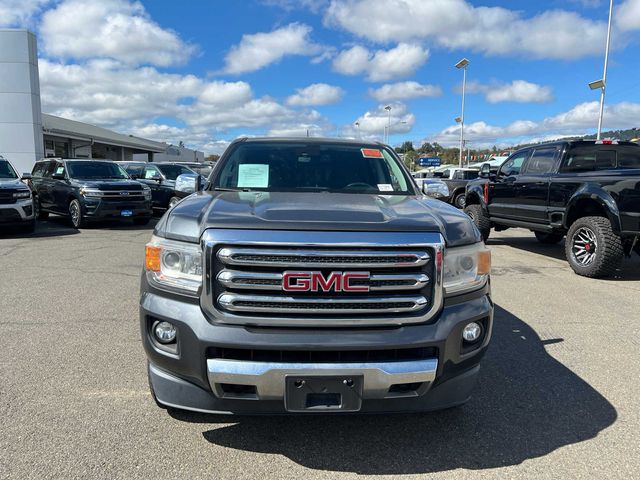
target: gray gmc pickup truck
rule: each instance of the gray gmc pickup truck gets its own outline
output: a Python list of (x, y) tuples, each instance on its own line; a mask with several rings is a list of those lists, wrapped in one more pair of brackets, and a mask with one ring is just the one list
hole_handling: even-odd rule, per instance
[(148, 358), (148, 373), (151, 393), (159, 406), (205, 412), (242, 414), (299, 412), (316, 413), (424, 411), (451, 407), (466, 403), (478, 378), (480, 361), (490, 341), (493, 317), (489, 278), (491, 257), (470, 217), (449, 205), (423, 197), (393, 150), (382, 144), (345, 140), (301, 138), (242, 138), (233, 142), (217, 163), (206, 189), (187, 197), (163, 215), (147, 248), (141, 285), (140, 322), (142, 339)]

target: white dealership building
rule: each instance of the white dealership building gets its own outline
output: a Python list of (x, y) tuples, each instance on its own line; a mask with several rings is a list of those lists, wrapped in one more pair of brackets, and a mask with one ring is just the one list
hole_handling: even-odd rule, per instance
[(19, 172), (30, 172), (35, 160), (46, 157), (89, 158), (119, 160), (177, 161), (187, 162), (204, 161), (204, 153), (193, 150), (116, 132), (89, 124), (42, 113), (41, 109), (37, 46), (37, 41), (34, 33), (20, 29), (0, 29), (0, 154), (11, 161)]

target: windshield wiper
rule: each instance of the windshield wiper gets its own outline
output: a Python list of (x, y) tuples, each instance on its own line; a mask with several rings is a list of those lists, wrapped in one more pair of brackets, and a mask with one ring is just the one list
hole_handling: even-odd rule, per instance
[(243, 188), (223, 187), (214, 187), (214, 191), (233, 192), (249, 192), (253, 190), (249, 188)]

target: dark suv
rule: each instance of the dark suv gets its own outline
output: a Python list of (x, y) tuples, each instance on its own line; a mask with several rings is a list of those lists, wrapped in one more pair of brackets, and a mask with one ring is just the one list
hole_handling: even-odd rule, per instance
[(170, 208), (179, 202), (185, 196), (180, 192), (176, 192), (176, 179), (181, 175), (187, 174), (197, 176), (198, 174), (183, 164), (175, 163), (157, 163), (135, 162), (119, 162), (131, 177), (148, 186), (151, 190), (152, 194), (153, 208), (164, 209)]
[(492, 227), (498, 231), (513, 227), (529, 228), (541, 243), (552, 244), (558, 243), (566, 236), (565, 251), (568, 262), (577, 274), (590, 277), (601, 277), (613, 274), (621, 263), (624, 255), (630, 255), (634, 250), (640, 254), (640, 146), (634, 143), (604, 140), (600, 141), (564, 141), (535, 145), (517, 151), (504, 162), (495, 175), (486, 163), (481, 167), (481, 179), (469, 183), (466, 192), (466, 212), (470, 215), (486, 241)]
[(81, 228), (89, 219), (132, 219), (136, 225), (146, 225), (152, 217), (151, 198), (151, 190), (138, 182), (131, 179), (119, 165), (110, 161), (67, 159), (44, 159), (34, 165), (32, 182), (35, 198), (34, 204), (39, 218), (44, 220), (51, 213), (69, 216), (72, 224), (75, 228)]

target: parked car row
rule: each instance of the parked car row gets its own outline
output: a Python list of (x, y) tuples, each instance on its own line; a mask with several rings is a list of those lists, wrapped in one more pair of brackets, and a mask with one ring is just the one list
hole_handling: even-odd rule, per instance
[(185, 165), (168, 163), (156, 164), (140, 162), (116, 162), (105, 160), (47, 158), (36, 162), (31, 173), (25, 173), (20, 178), (7, 160), (0, 157), (0, 224), (8, 226), (21, 226), (23, 230), (34, 231), (36, 219), (44, 220), (51, 214), (67, 216), (73, 228), (83, 228), (89, 221), (113, 219), (132, 220), (135, 225), (144, 225), (149, 222), (155, 209), (168, 209), (203, 185), (206, 179)]

